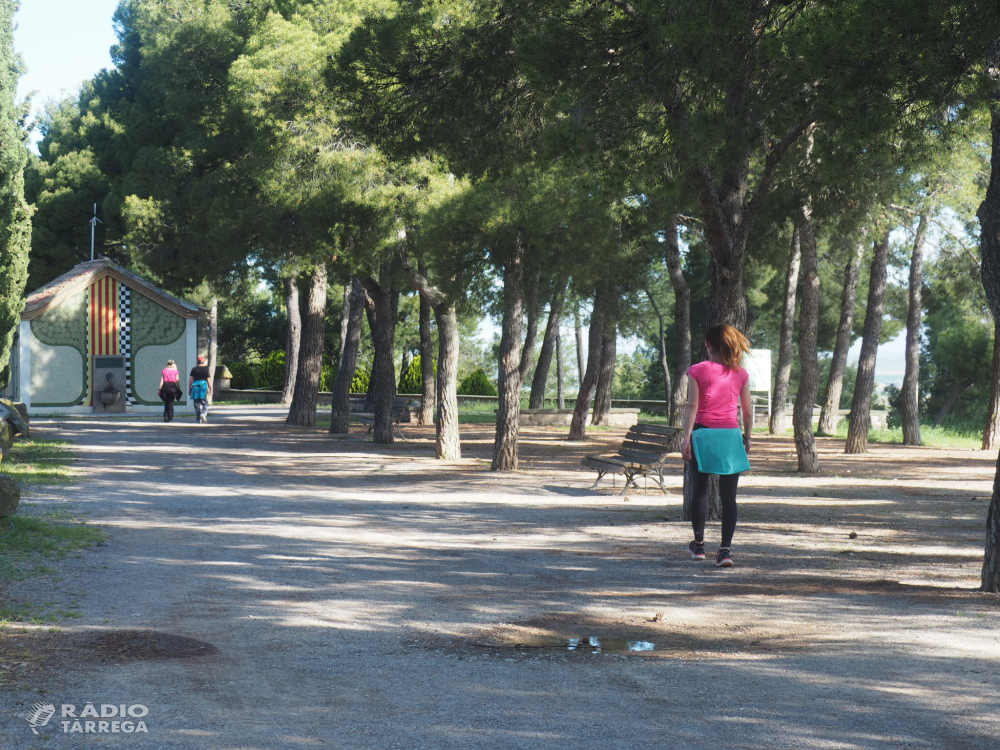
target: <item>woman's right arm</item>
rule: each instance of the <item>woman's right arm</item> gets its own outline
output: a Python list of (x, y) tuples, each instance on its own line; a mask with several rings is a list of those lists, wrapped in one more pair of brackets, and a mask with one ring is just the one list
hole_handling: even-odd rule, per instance
[(690, 461), (692, 458), (691, 437), (696, 419), (700, 392), (698, 384), (695, 378), (688, 376), (688, 400), (684, 424), (684, 441), (682, 444), (682, 456), (685, 461)]

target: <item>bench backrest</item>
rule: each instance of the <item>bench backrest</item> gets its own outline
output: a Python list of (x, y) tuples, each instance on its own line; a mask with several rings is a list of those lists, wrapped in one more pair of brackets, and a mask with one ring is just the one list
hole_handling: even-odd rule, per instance
[(661, 463), (668, 454), (679, 452), (681, 440), (683, 433), (680, 429), (663, 425), (645, 424), (636, 424), (630, 428), (617, 455), (638, 463), (651, 464)]
[(394, 420), (395, 419), (400, 416), (407, 406), (412, 403), (412, 399), (406, 398), (402, 398), (396, 397), (393, 401), (391, 409), (391, 414)]

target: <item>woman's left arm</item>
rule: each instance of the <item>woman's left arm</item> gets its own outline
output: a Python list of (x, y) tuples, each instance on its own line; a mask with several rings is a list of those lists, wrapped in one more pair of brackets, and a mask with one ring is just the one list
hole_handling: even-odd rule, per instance
[(753, 424), (753, 410), (752, 399), (748, 381), (743, 386), (740, 392), (740, 398), (743, 417), (743, 441), (747, 452), (749, 453), (751, 448), (751, 439)]

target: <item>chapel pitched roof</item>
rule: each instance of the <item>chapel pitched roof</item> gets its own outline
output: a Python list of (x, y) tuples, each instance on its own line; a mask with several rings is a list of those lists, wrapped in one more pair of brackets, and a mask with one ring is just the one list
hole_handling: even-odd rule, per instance
[(131, 289), (140, 293), (180, 316), (185, 318), (196, 319), (204, 312), (204, 308), (170, 294), (135, 274), (125, 269), (105, 257), (79, 264), (68, 272), (36, 290), (28, 296), (21, 316), (22, 320), (32, 320), (105, 276), (110, 276)]

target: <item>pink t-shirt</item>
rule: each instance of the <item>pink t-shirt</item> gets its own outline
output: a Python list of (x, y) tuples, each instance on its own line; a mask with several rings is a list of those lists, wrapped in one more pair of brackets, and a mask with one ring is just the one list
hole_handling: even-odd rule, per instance
[(164, 368), (161, 373), (164, 383), (171, 382), (179, 382), (179, 372), (177, 369), (169, 368)]
[(687, 373), (699, 384), (699, 399), (696, 423), (712, 428), (739, 428), (737, 414), (740, 392), (749, 379), (749, 373), (741, 367), (734, 371), (724, 365), (706, 360), (691, 367)]

